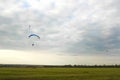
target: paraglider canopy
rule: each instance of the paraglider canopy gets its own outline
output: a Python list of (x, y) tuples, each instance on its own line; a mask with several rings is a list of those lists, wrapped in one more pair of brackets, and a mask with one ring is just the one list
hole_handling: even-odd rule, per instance
[(34, 36), (38, 38), (39, 39), (41, 38), (36, 34), (31, 34), (27, 37), (31, 38), (30, 37)]

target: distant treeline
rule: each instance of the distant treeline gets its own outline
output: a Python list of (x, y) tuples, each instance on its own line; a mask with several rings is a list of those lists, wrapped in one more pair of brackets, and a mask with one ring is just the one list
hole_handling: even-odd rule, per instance
[(16, 67), (21, 68), (21, 67), (25, 68), (29, 67), (27, 68), (41, 68), (46, 67), (50, 68), (48, 67), (53, 68), (55, 67), (58, 68), (56, 67), (61, 68), (120, 68), (120, 65), (117, 64), (113, 65), (104, 65), (106, 64), (102, 65), (70, 65), (72, 64), (66, 65), (31, 65), (17, 64), (0, 64), (0, 67)]

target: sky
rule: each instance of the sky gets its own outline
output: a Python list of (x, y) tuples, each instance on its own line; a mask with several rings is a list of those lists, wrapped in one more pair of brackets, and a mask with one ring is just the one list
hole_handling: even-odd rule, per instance
[[(0, 64), (29, 64), (50, 65), (54, 65), (77, 64), (90, 64), (88, 65), (95, 64), (120, 64), (120, 13), (120, 4), (119, 6), (120, 1), (118, 0), (0, 0)], [(33, 38), (28, 38), (28, 36), (33, 33), (36, 34), (40, 36), (40, 40), (32, 37)], [(29, 31), (29, 25), (31, 26)], [(34, 46), (31, 45), (34, 43)]]

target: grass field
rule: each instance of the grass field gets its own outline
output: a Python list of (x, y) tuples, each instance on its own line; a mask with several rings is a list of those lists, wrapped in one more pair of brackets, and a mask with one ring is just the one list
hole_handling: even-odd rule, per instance
[(0, 80), (120, 80), (120, 68), (0, 68)]

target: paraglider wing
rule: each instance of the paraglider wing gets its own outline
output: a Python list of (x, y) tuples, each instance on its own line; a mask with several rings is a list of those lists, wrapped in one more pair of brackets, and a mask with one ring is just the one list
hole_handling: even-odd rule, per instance
[(27, 37), (31, 38), (30, 37), (34, 36), (38, 38), (39, 39), (41, 38), (36, 34), (31, 34)]

